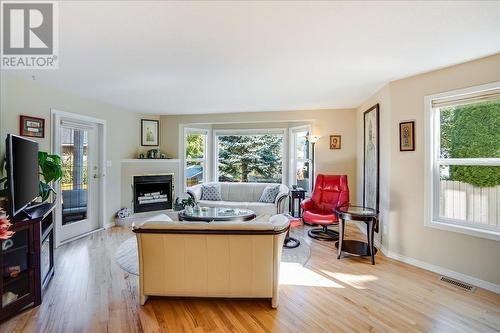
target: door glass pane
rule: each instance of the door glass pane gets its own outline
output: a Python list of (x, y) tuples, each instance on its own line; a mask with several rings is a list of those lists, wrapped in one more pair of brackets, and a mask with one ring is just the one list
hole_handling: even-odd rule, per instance
[(299, 160), (296, 163), (296, 185), (306, 190), (310, 189), (309, 188), (309, 161)]
[(204, 172), (203, 167), (203, 162), (199, 161), (187, 161), (186, 164), (187, 165), (186, 170), (186, 183), (188, 187), (196, 185), (200, 183), (203, 183), (203, 176)]
[(192, 133), (193, 134), (188, 134), (186, 137), (186, 158), (189, 159), (200, 159), (204, 158), (205, 140), (206, 135), (204, 134)]
[(305, 137), (308, 135), (308, 131), (300, 131), (295, 133), (295, 157), (296, 159), (295, 182), (297, 186), (309, 191), (309, 159), (308, 142)]
[(300, 131), (302, 132), (298, 132), (294, 135), (296, 135), (296, 158), (299, 159), (303, 159), (308, 158), (307, 144), (306, 137), (309, 133), (305, 131)]
[(88, 166), (88, 131), (79, 129), (67, 128), (62, 127), (61, 152), (63, 171), (63, 177), (61, 182), (62, 200), (62, 224), (64, 225), (76, 222), (87, 218), (87, 208)]
[(4, 307), (13, 302), (30, 293), (29, 274), (30, 276), (29, 265), (29, 229), (17, 231), (10, 239), (2, 240), (3, 262), (3, 285), (2, 306)]

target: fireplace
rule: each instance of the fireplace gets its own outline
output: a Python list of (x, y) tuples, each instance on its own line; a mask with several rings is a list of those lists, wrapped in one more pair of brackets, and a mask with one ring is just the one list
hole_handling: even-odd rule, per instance
[(173, 192), (174, 188), (173, 183), (173, 177), (172, 173), (167, 175), (153, 175), (133, 176), (133, 188), (134, 210), (135, 213), (142, 212), (161, 210), (173, 209)]

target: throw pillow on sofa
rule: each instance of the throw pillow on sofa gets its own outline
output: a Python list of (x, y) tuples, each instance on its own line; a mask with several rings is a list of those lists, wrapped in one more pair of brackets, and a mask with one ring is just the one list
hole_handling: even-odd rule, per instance
[(220, 191), (220, 187), (219, 187), (215, 185), (202, 185), (202, 189), (201, 200), (214, 201), (222, 201), (222, 199)]
[(274, 203), (278, 194), (280, 193), (280, 185), (275, 185), (277, 186), (268, 185), (264, 190), (259, 200), (259, 202), (270, 203)]

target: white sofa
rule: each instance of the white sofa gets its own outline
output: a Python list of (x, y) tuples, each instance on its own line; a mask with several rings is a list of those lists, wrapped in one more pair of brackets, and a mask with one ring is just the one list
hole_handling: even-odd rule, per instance
[(144, 304), (149, 296), (233, 297), (238, 298), (271, 298), (274, 309), (278, 306), (280, 261), (284, 239), (289, 226), (289, 219), (283, 215), (262, 216), (254, 220), (245, 222), (215, 222), (209, 223), (172, 221), (165, 214), (165, 218), (155, 218), (133, 227), (138, 241), (140, 304)]
[[(207, 185), (215, 185), (220, 186), (222, 201), (215, 201), (201, 200), (202, 190), (202, 183), (188, 188), (187, 191), (201, 207), (219, 207), (242, 208), (250, 209), (258, 215), (268, 215), (281, 214), (285, 212), (288, 206), (288, 200), (286, 200), (288, 196), (289, 190), (287, 186), (281, 184), (259, 183), (241, 183), (219, 182), (204, 183)], [(268, 203), (258, 202), (265, 188), (270, 185), (273, 186), (280, 185), (280, 193), (278, 194), (274, 203)]]

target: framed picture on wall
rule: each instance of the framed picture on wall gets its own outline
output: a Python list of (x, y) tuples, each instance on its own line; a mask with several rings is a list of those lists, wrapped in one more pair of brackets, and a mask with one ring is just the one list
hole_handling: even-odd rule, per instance
[(20, 117), (20, 135), (27, 137), (44, 138), (45, 124), (45, 119), (22, 115)]
[(341, 135), (330, 135), (330, 149), (332, 150), (337, 149), (341, 149)]
[(400, 151), (414, 151), (415, 149), (415, 132), (414, 134), (415, 122), (413, 121), (405, 121), (407, 122), (402, 122), (399, 124), (400, 140)]
[(379, 123), (379, 105), (377, 104), (364, 112), (364, 145), (363, 182), (363, 206), (371, 208), (379, 209), (379, 158), (380, 154)]
[(141, 119), (141, 145), (144, 146), (159, 146), (159, 121), (157, 120)]

